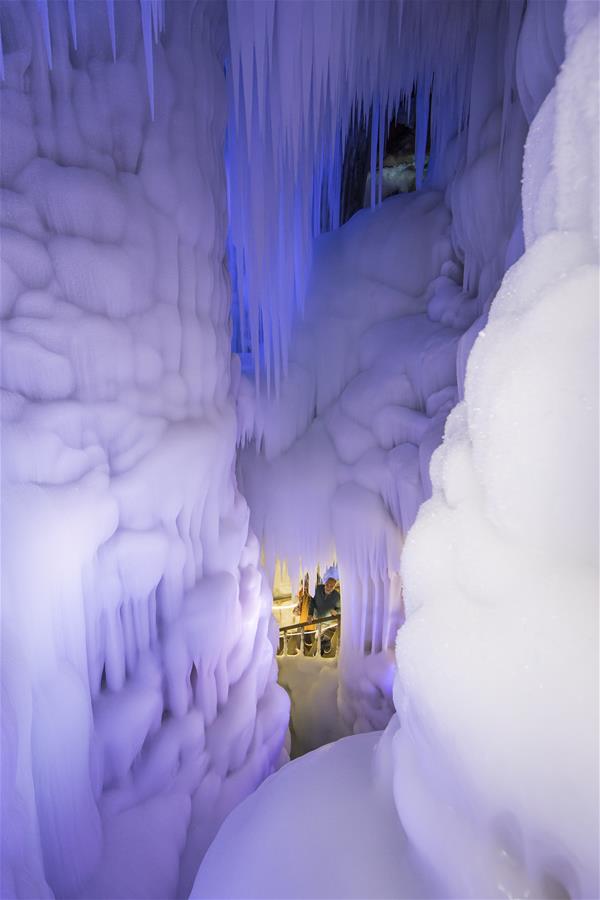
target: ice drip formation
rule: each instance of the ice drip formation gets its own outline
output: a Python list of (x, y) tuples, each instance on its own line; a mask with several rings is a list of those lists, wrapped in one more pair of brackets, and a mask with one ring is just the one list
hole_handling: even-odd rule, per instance
[[(346, 792), (397, 863), (353, 852), (339, 821), (339, 852), (348, 877), (316, 882), (312, 896), (349, 896), (348, 872), (365, 896), (593, 898), (598, 895), (598, 80), (598, 4), (592, 0), (318, 0), (85, 0), (0, 0), (2, 404), (2, 897), (177, 897), (196, 896), (292, 896), (261, 839), (275, 810), (298, 805), (298, 778), (347, 778)], [(289, 697), (277, 683), (270, 579), (277, 559), (311, 570), (336, 558), (344, 587), (338, 704), (347, 734), (372, 731), (288, 765)], [(400, 116), (414, 124), (417, 191), (382, 201), (382, 164), (387, 131)], [(370, 205), (342, 225), (343, 163), (359, 123), (369, 135)], [(232, 326), (246, 354), (231, 356)]]

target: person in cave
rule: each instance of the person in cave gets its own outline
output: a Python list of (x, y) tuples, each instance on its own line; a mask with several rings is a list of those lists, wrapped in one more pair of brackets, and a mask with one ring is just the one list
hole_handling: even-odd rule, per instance
[[(309, 619), (323, 619), (340, 613), (341, 600), (339, 586), (339, 574), (336, 566), (331, 566), (325, 573), (322, 583), (316, 585), (314, 597), (310, 598), (308, 609)], [(337, 633), (337, 624), (333, 632), (330, 628), (322, 634), (321, 651), (323, 655), (330, 655), (334, 638)]]
[(300, 581), (299, 589), (297, 595), (297, 604), (293, 611), (295, 615), (299, 617), (300, 624), (308, 621), (309, 615), (309, 605), (311, 600), (309, 590), (309, 578), (308, 571)]
[(310, 654), (313, 643), (314, 632), (316, 626), (308, 624), (310, 619), (309, 612), (309, 607), (312, 599), (309, 592), (309, 575), (308, 571), (300, 581), (299, 590), (297, 596), (298, 603), (293, 611), (295, 616), (299, 617), (299, 623), (306, 625), (300, 637), (300, 641), (304, 643), (304, 651), (300, 643), (300, 652)]

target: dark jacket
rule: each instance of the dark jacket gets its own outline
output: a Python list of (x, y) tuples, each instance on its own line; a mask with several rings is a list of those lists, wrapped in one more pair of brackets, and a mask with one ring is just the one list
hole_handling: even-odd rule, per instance
[(340, 610), (340, 594), (338, 590), (334, 589), (330, 594), (325, 594), (324, 584), (320, 584), (316, 587), (314, 598), (311, 598), (309, 604), (309, 616), (314, 616), (321, 618), (331, 615), (335, 612)]

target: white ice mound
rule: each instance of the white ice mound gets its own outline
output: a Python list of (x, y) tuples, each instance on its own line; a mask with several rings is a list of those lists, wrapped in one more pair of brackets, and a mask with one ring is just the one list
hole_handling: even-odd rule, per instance
[(323, 898), (422, 898), (434, 896), (430, 884), (415, 862), (388, 795), (376, 789), (375, 762), (379, 732), (343, 738), (290, 763), (268, 780), (227, 819), (208, 852), (196, 878), (190, 898), (273, 899), (318, 897)]
[[(443, 445), (432, 459), (433, 498), (423, 506), (406, 542), (402, 566), (408, 620), (398, 635), (395, 701), (402, 725), (394, 740), (396, 804), (404, 827), (419, 852), (436, 868), (450, 897), (532, 896), (585, 898), (598, 896), (598, 482), (598, 252), (597, 247), (598, 21), (593, 9), (591, 20), (577, 33), (567, 14), (568, 56), (557, 83), (532, 126), (526, 151), (524, 192), (526, 253), (506, 276), (468, 362), (465, 401), (449, 416)], [(594, 127), (577, 141), (592, 146), (577, 152), (578, 168), (565, 164), (564, 146), (573, 146), (575, 120)], [(550, 207), (546, 190), (532, 191), (532, 180), (550, 157), (554, 198)]]

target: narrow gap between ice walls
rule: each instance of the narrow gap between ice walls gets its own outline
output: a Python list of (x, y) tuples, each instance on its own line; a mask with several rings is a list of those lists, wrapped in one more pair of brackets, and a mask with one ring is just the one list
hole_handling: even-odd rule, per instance
[(270, 592), (260, 571), (258, 542), (248, 528), (248, 510), (235, 478), (236, 422), (230, 387), (229, 288), (224, 265), (227, 217), (223, 146), (227, 107), (223, 62), (228, 40), (224, 4), (175, 2), (0, 2), (1, 56), (2, 372), (2, 896), (186, 897), (204, 851), (229, 810), (285, 760), (289, 700), (276, 681)]

